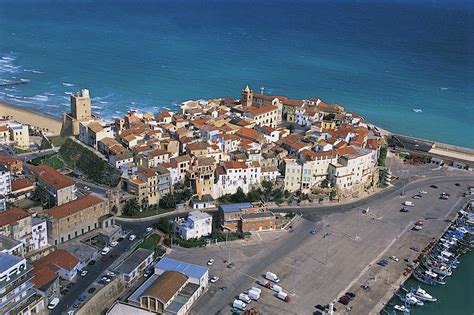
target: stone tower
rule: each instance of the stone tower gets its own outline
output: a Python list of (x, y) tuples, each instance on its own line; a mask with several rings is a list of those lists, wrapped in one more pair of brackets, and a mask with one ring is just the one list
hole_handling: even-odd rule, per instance
[(83, 89), (78, 93), (74, 94), (70, 96), (71, 104), (71, 116), (75, 119), (79, 121), (87, 120), (91, 118), (91, 100), (89, 94), (89, 89)]
[(245, 109), (248, 107), (252, 106), (253, 97), (253, 93), (251, 89), (250, 89), (248, 85), (246, 85), (245, 89), (242, 90), (242, 94), (241, 99), (242, 108)]

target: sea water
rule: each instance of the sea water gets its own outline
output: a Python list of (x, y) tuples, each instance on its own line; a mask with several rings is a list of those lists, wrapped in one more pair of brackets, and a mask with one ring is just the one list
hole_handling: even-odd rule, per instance
[(94, 112), (108, 118), (122, 114), (132, 107), (155, 112), (165, 107), (173, 109), (183, 100), (226, 96), (239, 97), (241, 89), (248, 83), (257, 92), (263, 87), (266, 94), (285, 95), (297, 99), (317, 97), (327, 102), (340, 104), (360, 113), (370, 121), (395, 132), (469, 147), (473, 148), (474, 88), (474, 2), (457, 0), (341, 1), (222, 0), (90, 1), (48, 1), (2, 0), (0, 4), (0, 83), (28, 80), (26, 84), (0, 88), (0, 100), (40, 111), (58, 117), (69, 108), (69, 94), (85, 87), (90, 88)]

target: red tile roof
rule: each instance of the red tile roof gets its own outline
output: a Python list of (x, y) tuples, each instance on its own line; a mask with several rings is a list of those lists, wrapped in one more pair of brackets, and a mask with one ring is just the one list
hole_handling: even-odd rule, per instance
[(33, 262), (34, 268), (38, 268), (42, 267), (47, 266), (53, 270), (57, 270), (59, 268), (66, 269), (64, 270), (71, 271), (80, 261), (74, 256), (65, 250), (58, 249), (53, 252)]
[(66, 176), (60, 173), (51, 167), (45, 164), (41, 164), (30, 169), (32, 173), (36, 175), (39, 180), (53, 187), (58, 190), (71, 186), (75, 185), (75, 182)]
[(46, 211), (46, 214), (57, 219), (65, 218), (73, 214), (81, 211), (85, 209), (99, 204), (105, 201), (93, 195), (88, 195), (77, 199), (61, 205), (50, 209)]
[(278, 110), (278, 108), (277, 107), (273, 105), (268, 104), (259, 107), (251, 108), (247, 111), (254, 116), (258, 116), (272, 111)]
[(28, 178), (20, 178), (22, 179), (17, 179), (12, 181), (11, 184), (12, 192), (13, 192), (30, 187), (34, 188), (34, 183)]
[(243, 162), (233, 161), (226, 161), (222, 163), (226, 169), (246, 169), (248, 168), (247, 164)]
[(31, 215), (27, 213), (27, 212), (19, 208), (11, 208), (1, 212), (0, 213), (0, 226), (8, 225), (16, 222), (29, 216)]
[(58, 276), (57, 269), (59, 268), (53, 266), (45, 265), (44, 266), (40, 266), (33, 268), (32, 273), (34, 276), (33, 280), (34, 286), (38, 289), (50, 283), (55, 280)]

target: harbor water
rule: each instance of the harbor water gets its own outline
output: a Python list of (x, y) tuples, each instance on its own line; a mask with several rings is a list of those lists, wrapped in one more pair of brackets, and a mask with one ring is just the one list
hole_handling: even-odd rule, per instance
[[(419, 286), (426, 290), (431, 295), (438, 299), (436, 302), (424, 302), (424, 306), (410, 306), (411, 315), (470, 315), (474, 314), (474, 252), (470, 252), (459, 257), (461, 262), (457, 269), (453, 269), (453, 275), (446, 278), (447, 285), (433, 286), (419, 282), (412, 277), (405, 282), (404, 287), (409, 288), (415, 288)], [(396, 296), (388, 304), (403, 304)], [(386, 307), (387, 311), (392, 307)]]

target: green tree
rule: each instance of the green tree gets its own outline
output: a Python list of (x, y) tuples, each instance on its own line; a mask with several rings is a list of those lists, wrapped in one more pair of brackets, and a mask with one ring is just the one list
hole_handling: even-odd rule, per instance
[(157, 224), (156, 223), (156, 228), (167, 234), (172, 234), (174, 230), (174, 226), (172, 222), (169, 220), (165, 218), (160, 218)]
[(231, 202), (238, 203), (247, 201), (247, 198), (241, 187), (238, 187), (236, 193), (231, 196)]
[(254, 202), (262, 200), (261, 199), (261, 191), (258, 189), (253, 188), (248, 192), (247, 196), (247, 200)]
[(128, 216), (132, 216), (138, 213), (140, 209), (140, 206), (135, 198), (134, 198), (127, 201), (123, 209), (123, 213)]
[(378, 162), (378, 166), (380, 166), (384, 167), (385, 165), (387, 154), (387, 146), (383, 146), (381, 147), (380, 148)]
[(160, 207), (164, 209), (170, 209), (175, 208), (177, 203), (175, 194), (171, 193), (169, 193), (162, 197), (159, 202)]

